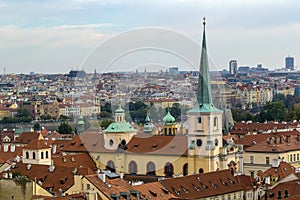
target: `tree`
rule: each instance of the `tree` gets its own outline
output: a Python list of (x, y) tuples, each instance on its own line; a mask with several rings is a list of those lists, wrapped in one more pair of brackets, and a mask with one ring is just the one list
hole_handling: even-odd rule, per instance
[(252, 120), (253, 117), (249, 111), (247, 111), (240, 109), (234, 109), (230, 110), (232, 111), (233, 120), (237, 122), (246, 121)]
[(73, 129), (67, 122), (62, 122), (58, 128), (58, 132), (61, 134), (68, 134), (72, 133)]
[(16, 118), (31, 117), (31, 115), (29, 111), (27, 109), (23, 108), (18, 108), (17, 110), (17, 114), (15, 116)]
[(285, 119), (286, 111), (286, 110), (282, 101), (277, 101), (275, 102), (269, 102), (265, 105), (263, 107), (261, 111), (258, 115), (255, 116), (255, 121), (261, 122), (268, 121), (282, 121)]
[(105, 119), (101, 122), (101, 126), (104, 130), (105, 129), (112, 123), (113, 123), (113, 121), (109, 119)]

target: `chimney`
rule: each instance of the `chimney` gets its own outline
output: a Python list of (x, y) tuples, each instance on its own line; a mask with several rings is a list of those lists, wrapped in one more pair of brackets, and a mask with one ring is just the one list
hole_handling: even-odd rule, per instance
[(8, 150), (8, 145), (5, 144), (3, 147), (4, 150), (2, 151), (7, 152)]
[(52, 148), (52, 154), (55, 154), (56, 152), (56, 150), (57, 146), (55, 145), (53, 145)]
[(280, 139), (280, 143), (283, 144), (283, 136), (281, 134)]
[(106, 182), (105, 178), (106, 180), (106, 175), (104, 173), (100, 173), (99, 175), (98, 173), (98, 178), (100, 179), (105, 183)]
[(290, 143), (290, 135), (287, 135), (286, 138), (286, 142), (289, 143)]
[(15, 152), (15, 145), (11, 145), (10, 147), (10, 151), (13, 152)]
[(280, 143), (280, 136), (276, 137), (275, 138), (275, 143), (278, 144)]
[(50, 173), (51, 172), (52, 173), (55, 169), (55, 167), (53, 163), (53, 160), (51, 158), (51, 164), (48, 169)]
[(284, 198), (288, 198), (289, 196), (288, 190), (286, 189), (284, 194)]
[(278, 194), (278, 199), (277, 197), (278, 200), (282, 199), (281, 192), (279, 189)]
[(264, 200), (268, 200), (268, 191), (265, 192)]

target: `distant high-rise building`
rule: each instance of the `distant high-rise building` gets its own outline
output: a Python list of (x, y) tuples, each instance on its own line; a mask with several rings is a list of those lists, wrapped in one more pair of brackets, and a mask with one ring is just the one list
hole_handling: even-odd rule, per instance
[(169, 73), (172, 75), (178, 75), (179, 73), (179, 68), (177, 67), (170, 67), (169, 69)]
[(231, 60), (229, 63), (229, 74), (236, 74), (237, 72), (237, 61), (235, 60)]
[(285, 58), (285, 68), (287, 69), (294, 70), (294, 58), (289, 56)]

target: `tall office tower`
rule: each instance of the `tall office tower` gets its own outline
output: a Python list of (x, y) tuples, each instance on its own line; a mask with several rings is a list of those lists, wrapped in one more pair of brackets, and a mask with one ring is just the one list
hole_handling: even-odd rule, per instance
[(236, 74), (237, 72), (237, 61), (235, 60), (231, 60), (229, 63), (229, 74)]
[(285, 58), (285, 68), (287, 69), (294, 70), (294, 58), (289, 56)]

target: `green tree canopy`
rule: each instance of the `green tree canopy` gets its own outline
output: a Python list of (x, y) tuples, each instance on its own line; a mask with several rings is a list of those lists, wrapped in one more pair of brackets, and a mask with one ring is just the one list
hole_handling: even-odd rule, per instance
[(73, 128), (66, 122), (62, 122), (58, 128), (58, 132), (61, 134), (69, 134), (73, 132)]

